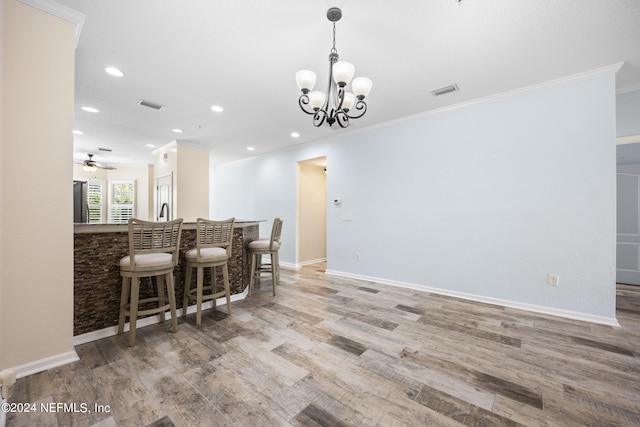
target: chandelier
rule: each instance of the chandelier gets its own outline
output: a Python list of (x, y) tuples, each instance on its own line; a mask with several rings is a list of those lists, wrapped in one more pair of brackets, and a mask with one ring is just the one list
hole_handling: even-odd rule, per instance
[(333, 45), (329, 57), (329, 79), (327, 92), (312, 91), (316, 81), (316, 74), (308, 70), (301, 70), (296, 73), (297, 84), (302, 93), (299, 99), (299, 104), (302, 111), (313, 116), (313, 124), (317, 127), (321, 126), (325, 121), (331, 126), (335, 123), (345, 129), (349, 124), (349, 119), (356, 119), (362, 117), (368, 108), (364, 100), (371, 90), (372, 81), (364, 76), (353, 79), (352, 86), (352, 92), (348, 92), (346, 87), (352, 80), (355, 70), (351, 63), (343, 61), (338, 61), (339, 57), (335, 46), (336, 22), (342, 18), (341, 8), (333, 7), (328, 10), (327, 17), (329, 21), (333, 22)]

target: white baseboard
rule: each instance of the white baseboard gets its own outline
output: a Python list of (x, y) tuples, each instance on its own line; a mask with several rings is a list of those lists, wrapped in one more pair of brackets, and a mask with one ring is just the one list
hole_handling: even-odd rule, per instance
[(75, 350), (73, 350), (48, 357), (10, 368), (16, 371), (16, 378), (21, 378), (57, 367), (80, 360)]
[(319, 258), (321, 259), (310, 260), (298, 263), (297, 265), (301, 267), (305, 266), (319, 263), (324, 262), (326, 262), (326, 258)]
[(311, 260), (298, 263), (289, 263), (280, 261), (280, 266), (285, 268), (292, 269), (296, 270), (308, 265), (311, 265), (323, 262), (326, 262), (326, 258), (321, 258), (319, 259)]
[(289, 263), (280, 261), (279, 265), (283, 268), (296, 270), (302, 267), (300, 266), (302, 265), (295, 263)]
[(532, 312), (599, 324), (616, 327), (621, 327), (616, 318), (612, 318), (567, 310), (558, 309), (513, 301), (477, 295), (437, 288), (430, 287), (404, 282), (396, 281), (361, 275), (348, 273), (332, 270), (327, 270), (326, 274), (343, 277), (375, 282), (387, 285), (405, 288), (453, 297), (511, 308)]
[[(74, 335), (73, 342), (74, 346), (83, 344), (105, 338), (113, 336), (117, 334), (117, 326), (113, 326), (75, 336)], [(136, 329), (147, 326), (159, 323), (158, 315), (157, 317), (156, 315), (140, 319), (136, 323)], [(241, 292), (243, 293), (231, 295), (231, 301), (233, 302), (245, 299), (248, 293), (248, 288)], [(213, 307), (213, 301), (205, 301), (202, 306), (203, 310), (209, 309)], [(226, 305), (226, 298), (218, 298), (216, 301), (216, 306)], [(196, 312), (196, 308), (195, 304), (187, 307), (187, 314), (191, 314)], [(126, 322), (124, 328), (124, 332), (129, 331), (130, 323)], [(178, 317), (182, 316), (183, 309), (178, 309), (177, 312)]]

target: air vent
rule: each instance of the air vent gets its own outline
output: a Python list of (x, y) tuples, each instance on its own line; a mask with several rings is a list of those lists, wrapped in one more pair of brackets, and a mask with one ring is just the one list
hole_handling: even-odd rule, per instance
[(112, 152), (113, 150), (111, 149), (99, 147), (98, 150), (101, 151), (108, 152)]
[(447, 93), (454, 92), (459, 90), (457, 84), (453, 84), (451, 85), (432, 90), (431, 93), (435, 96), (439, 96)]
[(142, 99), (138, 101), (138, 103), (139, 105), (147, 107), (154, 109), (159, 110), (164, 107), (163, 106), (163, 105), (158, 104), (145, 100)]

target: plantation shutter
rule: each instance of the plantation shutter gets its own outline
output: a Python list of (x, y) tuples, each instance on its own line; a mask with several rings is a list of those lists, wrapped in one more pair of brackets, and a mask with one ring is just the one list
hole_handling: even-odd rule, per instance
[(133, 218), (135, 213), (135, 181), (110, 181), (110, 198), (108, 211), (109, 213), (109, 223), (120, 224), (126, 224), (129, 218)]
[(104, 188), (104, 181), (100, 180), (89, 180), (87, 186), (87, 195), (88, 217), (88, 223), (103, 223)]

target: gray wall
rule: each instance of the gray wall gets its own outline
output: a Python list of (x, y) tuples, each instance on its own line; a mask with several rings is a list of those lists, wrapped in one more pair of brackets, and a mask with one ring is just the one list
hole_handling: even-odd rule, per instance
[[(327, 199), (342, 198), (342, 206), (327, 205), (327, 261), (330, 272), (381, 281), (539, 310), (606, 322), (615, 318), (615, 139), (615, 78), (614, 74), (541, 88), (366, 131), (338, 133), (335, 139), (276, 154), (218, 166), (212, 175), (212, 215), (257, 218), (285, 217), (281, 261), (295, 263), (295, 174), (297, 161), (327, 155)], [(560, 275), (560, 287), (547, 286), (547, 273)], [(341, 221), (342, 213), (352, 213), (353, 221)], [(361, 253), (361, 261), (356, 261), (355, 252)], [(235, 182), (233, 188), (223, 183)]]

